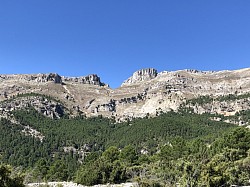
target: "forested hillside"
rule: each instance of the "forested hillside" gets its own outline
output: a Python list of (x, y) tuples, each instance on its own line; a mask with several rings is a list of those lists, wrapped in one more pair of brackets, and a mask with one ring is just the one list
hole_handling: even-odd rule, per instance
[[(178, 113), (172, 112), (161, 114), (157, 117), (129, 120), (123, 123), (117, 123), (113, 120), (101, 117), (91, 118), (78, 117), (72, 118), (65, 116), (60, 119), (52, 119), (44, 116), (31, 108), (27, 110), (16, 110), (11, 113), (20, 124), (14, 124), (7, 119), (1, 118), (0, 125), (0, 149), (2, 162), (9, 164), (26, 173), (25, 182), (50, 181), (62, 181), (73, 180), (86, 185), (90, 185), (102, 183), (118, 183), (128, 181), (136, 181), (145, 186), (160, 185), (174, 186), (177, 182), (182, 185), (205, 186), (212, 186), (236, 184), (247, 184), (249, 180), (249, 163), (250, 134), (249, 130), (219, 121), (211, 120), (212, 115), (208, 114), (200, 115), (182, 111)], [(22, 130), (22, 125), (28, 126), (37, 130), (45, 137), (41, 139), (25, 134)], [(245, 111), (245, 116), (249, 115)]]

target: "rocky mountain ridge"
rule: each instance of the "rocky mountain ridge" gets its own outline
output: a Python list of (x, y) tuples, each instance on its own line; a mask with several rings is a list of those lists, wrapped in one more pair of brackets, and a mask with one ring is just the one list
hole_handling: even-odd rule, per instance
[(17, 80), (31, 82), (40, 83), (53, 82), (57, 84), (61, 84), (64, 82), (75, 82), (85, 84), (90, 84), (94, 85), (105, 86), (105, 84), (100, 81), (100, 77), (99, 77), (95, 74), (87, 75), (89, 76), (76, 77), (72, 77), (60, 76), (59, 74), (55, 73), (48, 73), (46, 74), (22, 74), (4, 75), (0, 75), (0, 80), (4, 81), (5, 80)]
[[(55, 98), (62, 103), (70, 115), (85, 115), (88, 117), (101, 115), (107, 117), (111, 117), (121, 121), (128, 119), (137, 117), (154, 116), (162, 112), (166, 112), (172, 110), (177, 111), (182, 104), (191, 99), (206, 95), (215, 98), (220, 96), (232, 94), (237, 95), (245, 94), (250, 92), (250, 68), (230, 71), (204, 71), (192, 70), (166, 71), (158, 73), (154, 68), (148, 68), (136, 72), (123, 83), (120, 88), (114, 89), (110, 88), (107, 84), (101, 82), (101, 78), (94, 74), (81, 77), (67, 77), (61, 76), (56, 73), (43, 74), (7, 75), (0, 75), (0, 101), (5, 101), (15, 97), (21, 94), (37, 93)], [(248, 106), (248, 102), (241, 105), (240, 102), (236, 105), (230, 104), (231, 109), (234, 113), (243, 109)], [(44, 114), (52, 112), (41, 105), (36, 109)], [(195, 107), (195, 113), (201, 113), (206, 109), (199, 107)], [(220, 109), (226, 106), (217, 104), (218, 111), (213, 109), (213, 112), (224, 111)]]

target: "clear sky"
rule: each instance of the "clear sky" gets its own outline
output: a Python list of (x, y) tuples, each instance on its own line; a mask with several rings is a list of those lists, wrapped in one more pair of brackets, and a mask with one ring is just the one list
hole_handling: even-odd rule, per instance
[(56, 72), (61, 75), (72, 76), (86, 75), (95, 73), (101, 77), (102, 81), (109, 84), (113, 87), (117, 87), (135, 71), (142, 68), (153, 67), (161, 71), (165, 70), (169, 71), (183, 69), (216, 70), (245, 68), (250, 66), (250, 0), (209, 0), (205, 1), (199, 0), (0, 0), (0, 74), (27, 73), (40, 73)]

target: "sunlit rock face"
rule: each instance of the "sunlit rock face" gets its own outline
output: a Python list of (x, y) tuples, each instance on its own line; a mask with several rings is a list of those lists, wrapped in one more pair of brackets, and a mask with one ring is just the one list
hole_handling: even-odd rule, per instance
[(127, 85), (135, 83), (138, 83), (144, 81), (148, 81), (156, 77), (157, 75), (157, 70), (152, 68), (147, 68), (149, 69), (143, 69), (135, 72), (132, 76), (133, 77), (131, 77), (125, 81), (124, 82), (122, 85)]

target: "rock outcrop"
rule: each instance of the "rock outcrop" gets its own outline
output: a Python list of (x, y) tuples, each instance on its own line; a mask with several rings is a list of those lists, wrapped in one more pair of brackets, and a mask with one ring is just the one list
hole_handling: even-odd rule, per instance
[(9, 112), (16, 110), (26, 109), (30, 109), (31, 106), (33, 108), (45, 116), (49, 117), (53, 119), (62, 117), (65, 113), (65, 109), (63, 105), (62, 104), (52, 100), (45, 98), (41, 96), (24, 96), (22, 97), (20, 96), (16, 98), (0, 102), (0, 116), (7, 115), (8, 115)]
[(47, 75), (47, 79), (46, 77), (47, 81), (52, 81), (57, 84), (61, 84), (62, 83), (62, 79), (61, 76), (55, 73), (56, 74), (53, 73), (49, 73), (51, 74)]
[(100, 77), (99, 77), (95, 74), (91, 74), (91, 75), (80, 77), (63, 77), (63, 81), (68, 82), (74, 82), (84, 84), (96, 85), (100, 86), (104, 86), (105, 84), (101, 82)]
[(139, 83), (143, 81), (148, 81), (156, 77), (157, 75), (157, 70), (152, 68), (147, 68), (149, 69), (143, 69), (135, 72), (132, 76), (133, 77), (131, 77), (125, 81), (124, 82), (122, 85), (122, 86), (131, 84), (135, 83)]

